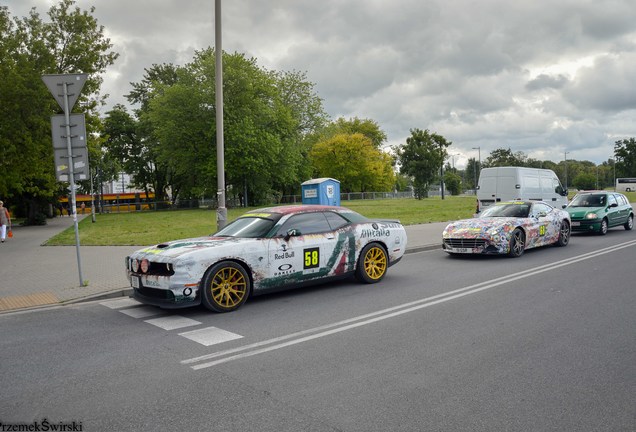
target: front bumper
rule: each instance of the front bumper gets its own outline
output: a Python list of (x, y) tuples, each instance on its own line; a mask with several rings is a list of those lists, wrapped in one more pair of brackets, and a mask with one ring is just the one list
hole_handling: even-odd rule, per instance
[(506, 253), (506, 251), (492, 243), (489, 240), (480, 238), (443, 238), (442, 250), (450, 254), (499, 254)]
[[(159, 290), (152, 288), (140, 287), (142, 288), (133, 288), (133, 298), (144, 304), (160, 307), (166, 309), (178, 309), (201, 305), (201, 300), (199, 296), (197, 296), (191, 301), (176, 301), (171, 291)], [(157, 293), (152, 291), (163, 291), (163, 297)]]
[(173, 309), (184, 308), (194, 306), (201, 304), (198, 286), (194, 286), (190, 285), (186, 286), (180, 284), (175, 286), (170, 284), (169, 280), (164, 280), (167, 278), (159, 278), (155, 277), (152, 281), (158, 285), (153, 287), (145, 284), (147, 277), (128, 271), (127, 274), (129, 282), (133, 290), (133, 297), (139, 301), (145, 304), (157, 306), (168, 309)]
[(571, 230), (575, 232), (596, 232), (600, 231), (601, 223), (601, 219), (597, 219), (593, 220), (571, 220)]

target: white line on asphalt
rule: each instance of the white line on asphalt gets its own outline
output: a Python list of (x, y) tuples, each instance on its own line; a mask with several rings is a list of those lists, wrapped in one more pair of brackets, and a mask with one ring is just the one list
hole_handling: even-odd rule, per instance
[(170, 315), (164, 317), (145, 320), (145, 322), (156, 326), (168, 331), (182, 328), (194, 326), (202, 324), (201, 322), (188, 318), (177, 315)]
[(192, 369), (197, 370), (287, 347), (373, 323), (462, 297), (492, 288), (546, 271), (552, 270), (636, 245), (636, 239), (620, 244), (559, 261), (516, 273), (514, 275), (504, 276), (445, 293), (367, 314), (330, 324), (247, 345), (181, 361), (182, 364), (190, 364), (221, 357), (216, 360), (192, 366)]
[(236, 339), (242, 338), (243, 336), (221, 329), (214, 327), (210, 327), (183, 333), (180, 333), (179, 335), (199, 343), (206, 346), (209, 346)]
[(136, 300), (129, 298), (125, 298), (123, 299), (113, 300), (102, 302), (100, 304), (111, 309), (119, 309), (121, 308), (140, 305), (141, 303)]
[(134, 318), (142, 318), (150, 316), (159, 315), (164, 313), (160, 308), (152, 306), (142, 306), (140, 307), (131, 308), (129, 309), (119, 310), (119, 312), (127, 315)]

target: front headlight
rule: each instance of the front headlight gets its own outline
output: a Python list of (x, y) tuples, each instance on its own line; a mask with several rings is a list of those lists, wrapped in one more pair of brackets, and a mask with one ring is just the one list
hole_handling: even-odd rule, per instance
[(586, 215), (586, 219), (597, 219), (598, 217), (596, 213), (590, 213)]

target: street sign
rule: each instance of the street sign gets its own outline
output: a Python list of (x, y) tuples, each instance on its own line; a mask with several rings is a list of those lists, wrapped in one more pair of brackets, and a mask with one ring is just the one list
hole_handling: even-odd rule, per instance
[(70, 182), (69, 167), (70, 169), (70, 159), (72, 159), (74, 176), (74, 181), (89, 179), (89, 173), (88, 152), (86, 147), (74, 147), (72, 150), (72, 157), (69, 158), (67, 149), (54, 149), (55, 167), (55, 174), (58, 181)]
[[(85, 117), (83, 113), (81, 114), (70, 114), (71, 142), (71, 147), (87, 147), (85, 121)], [(51, 116), (52, 136), (53, 145), (54, 149), (67, 149), (67, 137), (65, 115), (63, 114)]]
[(64, 83), (67, 83), (68, 101), (68, 109), (70, 113), (77, 100), (86, 81), (89, 74), (50, 74), (48, 75), (43, 75), (42, 79), (45, 84), (58, 103), (62, 110), (66, 112), (64, 100)]

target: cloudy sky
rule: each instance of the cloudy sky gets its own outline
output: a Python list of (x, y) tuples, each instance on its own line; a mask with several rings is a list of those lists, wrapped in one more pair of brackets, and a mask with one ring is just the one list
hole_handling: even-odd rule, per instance
[[(441, 134), (453, 143), (449, 150), (459, 168), (470, 158), (486, 158), (492, 149), (509, 148), (540, 160), (561, 161), (565, 158), (602, 163), (613, 156), (614, 141), (636, 136), (636, 6), (633, 0), (270, 0), (223, 0), (223, 49), (230, 52), (238, 51), (256, 58), (260, 66), (276, 70), (297, 70), (307, 72), (331, 117), (357, 117), (374, 119), (388, 135), (389, 146), (404, 143), (413, 127)], [(78, 0), (76, 4), (85, 9), (95, 5), (95, 15), (121, 56), (105, 77), (103, 92), (110, 94), (109, 105), (124, 101), (132, 82), (141, 81), (145, 67), (161, 63), (184, 64), (192, 60), (194, 50), (214, 45), (214, 0)], [(14, 16), (25, 16), (32, 6), (44, 17), (54, 0), (0, 0)]]

